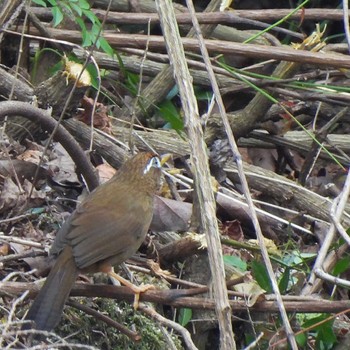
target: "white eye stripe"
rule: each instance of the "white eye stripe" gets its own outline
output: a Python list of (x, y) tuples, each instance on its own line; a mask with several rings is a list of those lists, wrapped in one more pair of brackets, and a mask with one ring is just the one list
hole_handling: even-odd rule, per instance
[(152, 157), (149, 161), (144, 169), (143, 174), (147, 174), (150, 170), (152, 167), (157, 168), (161, 168), (161, 163), (159, 158), (157, 157)]

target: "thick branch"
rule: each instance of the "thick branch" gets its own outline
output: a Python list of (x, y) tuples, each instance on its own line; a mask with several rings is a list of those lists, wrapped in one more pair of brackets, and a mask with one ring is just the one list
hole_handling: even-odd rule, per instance
[[(196, 309), (215, 309), (215, 300), (208, 298), (182, 296), (186, 294), (186, 290), (148, 290), (140, 295), (140, 300), (144, 302), (150, 302), (178, 307), (186, 307)], [(350, 300), (339, 301), (300, 297), (293, 297), (292, 302), (288, 297), (283, 299), (287, 312), (310, 313), (320, 312), (335, 313), (350, 309)], [(109, 285), (102, 285), (84, 284), (76, 283), (71, 292), (71, 296), (82, 297), (99, 297), (115, 299), (119, 301), (125, 300), (131, 302), (134, 300), (134, 294), (129, 288)], [(18, 296), (28, 290), (30, 298), (34, 298), (40, 289), (38, 285), (34, 283), (10, 282), (0, 282), (0, 295), (5, 296)], [(278, 312), (278, 308), (277, 303), (273, 300), (257, 301), (254, 305), (248, 307), (250, 311), (263, 312)], [(238, 313), (248, 310), (245, 300), (230, 300), (230, 304), (234, 313)], [(187, 291), (191, 291), (195, 295), (195, 288)]]

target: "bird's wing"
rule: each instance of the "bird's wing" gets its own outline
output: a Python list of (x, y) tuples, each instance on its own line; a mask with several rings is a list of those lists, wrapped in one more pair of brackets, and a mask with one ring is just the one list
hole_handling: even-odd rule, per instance
[[(119, 264), (131, 256), (140, 246), (148, 229), (152, 216), (152, 210), (150, 211), (149, 203), (141, 205), (136, 200), (124, 206), (126, 199), (121, 197), (119, 202), (114, 199), (113, 203), (106, 203), (103, 207), (94, 201), (88, 201), (82, 204), (72, 215), (59, 232), (52, 251), (60, 251), (65, 244), (72, 246), (73, 254), (78, 268), (82, 269), (90, 267), (94, 264), (100, 262), (107, 260), (114, 265)], [(115, 210), (108, 205), (116, 206)], [(152, 202), (152, 197), (146, 199)], [(138, 212), (137, 217), (133, 214)]]

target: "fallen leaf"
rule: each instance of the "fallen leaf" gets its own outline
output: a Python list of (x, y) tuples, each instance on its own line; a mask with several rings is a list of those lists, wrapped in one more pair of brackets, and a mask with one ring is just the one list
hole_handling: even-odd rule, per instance
[(247, 304), (248, 307), (252, 307), (263, 294), (265, 294), (265, 290), (264, 290), (260, 287), (256, 281), (252, 280), (253, 281), (246, 282), (239, 284), (235, 285), (234, 288), (237, 292), (243, 293), (245, 296), (245, 300)]
[(222, 234), (236, 241), (242, 241), (244, 240), (244, 236), (242, 228), (240, 223), (238, 220), (234, 220), (232, 221), (227, 221), (223, 223)]
[(63, 185), (67, 184), (71, 185), (72, 184), (80, 184), (78, 177), (76, 173), (76, 166), (74, 162), (68, 153), (60, 143), (54, 143), (53, 150), (56, 158), (52, 160), (48, 163), (50, 169), (56, 169), (53, 171), (51, 171), (52, 180), (58, 184), (62, 184)]
[(155, 232), (166, 231), (186, 231), (192, 214), (192, 204), (156, 196), (154, 203), (154, 213), (150, 229)]
[(104, 163), (97, 166), (96, 169), (98, 172), (99, 179), (101, 184), (106, 182), (113, 177), (116, 172), (116, 171), (113, 167), (108, 164)]
[(3, 212), (9, 210), (15, 206), (19, 206), (24, 203), (25, 199), (25, 197), (18, 187), (12, 180), (10, 177), (8, 177), (4, 179), (4, 181), (0, 196), (0, 212)]
[[(0, 160), (0, 174), (4, 177), (10, 177), (15, 181), (15, 173), (21, 185), (25, 179), (32, 181), (37, 169), (37, 165), (32, 162), (22, 160), (14, 159), (12, 160)], [(46, 179), (48, 173), (46, 169), (40, 167), (38, 174), (37, 180), (37, 184)]]
[(1, 244), (0, 247), (0, 256), (4, 256), (8, 255), (10, 246), (8, 245), (10, 244), (5, 243), (3, 244)]
[[(110, 118), (108, 115), (108, 107), (103, 104), (97, 101), (96, 106), (94, 111), (93, 122), (93, 126), (111, 135), (111, 125)], [(88, 125), (91, 125), (91, 118), (93, 107), (95, 101), (91, 98), (84, 96), (81, 102), (82, 106), (85, 109), (77, 115), (77, 119), (83, 122)]]

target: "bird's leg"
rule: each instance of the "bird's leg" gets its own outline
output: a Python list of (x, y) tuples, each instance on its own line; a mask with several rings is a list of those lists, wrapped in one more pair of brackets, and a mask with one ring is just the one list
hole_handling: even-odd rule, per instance
[(140, 295), (141, 293), (151, 289), (155, 289), (156, 288), (152, 285), (145, 285), (137, 286), (125, 279), (119, 275), (114, 271), (114, 270), (112, 266), (107, 273), (110, 278), (118, 280), (121, 284), (122, 284), (132, 290), (135, 295), (134, 299), (133, 306), (135, 310), (138, 308)]

